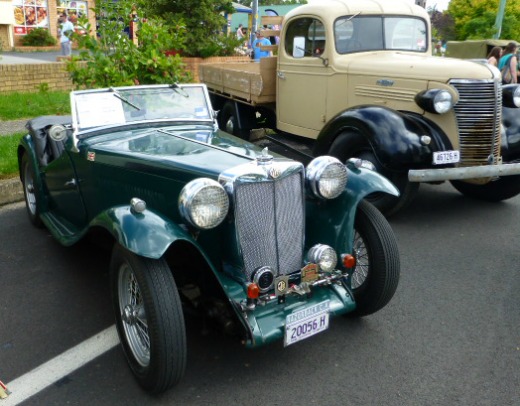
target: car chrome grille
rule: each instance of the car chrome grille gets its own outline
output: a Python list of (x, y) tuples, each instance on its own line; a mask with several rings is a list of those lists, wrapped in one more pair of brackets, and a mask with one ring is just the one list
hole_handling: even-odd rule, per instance
[(302, 171), (297, 171), (287, 176), (255, 182), (241, 182), (239, 178), (234, 185), (234, 198), (236, 227), (239, 246), (244, 264), (244, 269), (248, 280), (258, 267), (270, 266), (277, 276), (293, 272), (301, 268), (302, 264), (304, 237), (304, 200), (303, 196), (304, 180)]
[(461, 159), (460, 166), (472, 166), (489, 164), (489, 156), (493, 155), (496, 164), (500, 156), (500, 133), (502, 102), (502, 87), (498, 82), (486, 80), (453, 80), (449, 83), (458, 90), (460, 98), (454, 109), (458, 124)]

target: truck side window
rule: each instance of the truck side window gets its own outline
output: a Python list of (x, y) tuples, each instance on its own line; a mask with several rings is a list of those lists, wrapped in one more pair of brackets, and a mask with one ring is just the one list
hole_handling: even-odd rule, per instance
[[(321, 21), (313, 18), (306, 17), (291, 22), (286, 31), (285, 44), (285, 50), (288, 55), (292, 55), (294, 57), (307, 57), (320, 56), (325, 51), (326, 42), (325, 29)], [(297, 37), (304, 38), (304, 43), (302, 47), (302, 42), (300, 38), (297, 42), (293, 40)], [(294, 49), (296, 42), (298, 49)]]

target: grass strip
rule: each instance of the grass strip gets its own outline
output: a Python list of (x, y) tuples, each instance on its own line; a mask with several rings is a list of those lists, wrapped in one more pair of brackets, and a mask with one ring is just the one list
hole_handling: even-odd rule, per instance
[(6, 121), (11, 120), (17, 120), (35, 117), (45, 115), (70, 115), (70, 97), (69, 92), (41, 91), (34, 93), (21, 93), (19, 92), (0, 94), (0, 120)]
[(18, 176), (19, 170), (18, 171), (17, 148), (21, 138), (26, 134), (24, 133), (15, 133), (15, 134), (3, 136), (0, 136), (0, 179), (6, 179)]

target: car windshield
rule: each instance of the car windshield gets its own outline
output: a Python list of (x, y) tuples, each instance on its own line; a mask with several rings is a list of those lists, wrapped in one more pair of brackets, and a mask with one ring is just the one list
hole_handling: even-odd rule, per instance
[(426, 23), (423, 19), (406, 16), (393, 16), (389, 17), (377, 16), (359, 16), (358, 15), (341, 17), (335, 21), (334, 26), (335, 45), (338, 53), (343, 54), (365, 51), (380, 50), (401, 50), (417, 52), (426, 52), (427, 48), (427, 27)]
[(98, 127), (129, 124), (133, 122), (154, 121), (185, 120), (198, 122), (212, 120), (212, 114), (206, 87), (202, 85), (152, 85), (150, 86), (142, 86), (99, 89), (73, 92), (71, 98), (73, 124), (79, 131)]

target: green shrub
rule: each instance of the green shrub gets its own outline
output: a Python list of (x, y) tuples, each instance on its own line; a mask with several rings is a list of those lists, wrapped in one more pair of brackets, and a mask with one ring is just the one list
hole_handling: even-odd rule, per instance
[(21, 39), (22, 44), (26, 46), (49, 46), (56, 45), (57, 41), (49, 32), (46, 28), (34, 28), (26, 35)]

